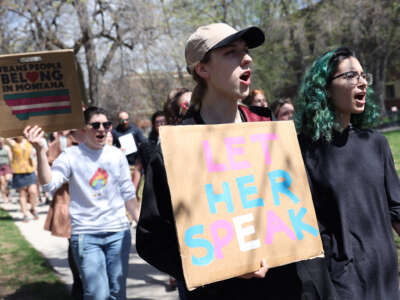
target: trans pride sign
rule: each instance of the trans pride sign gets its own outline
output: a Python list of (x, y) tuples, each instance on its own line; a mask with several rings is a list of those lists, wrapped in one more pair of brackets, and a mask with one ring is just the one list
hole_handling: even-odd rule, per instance
[(0, 136), (10, 136), (21, 135), (23, 127), (30, 124), (36, 124), (51, 132), (59, 130), (83, 127), (82, 108), (82, 96), (81, 89), (82, 85), (72, 49), (59, 51), (52, 51), (0, 56)]
[(234, 124), (179, 126), (164, 126), (160, 128), (161, 144), (166, 168), (186, 285), (189, 289), (252, 272), (259, 268), (261, 259), (265, 258), (269, 267), (274, 267), (323, 255), (323, 250), (308, 182), (294, 126), (292, 120), (278, 122), (257, 122)]

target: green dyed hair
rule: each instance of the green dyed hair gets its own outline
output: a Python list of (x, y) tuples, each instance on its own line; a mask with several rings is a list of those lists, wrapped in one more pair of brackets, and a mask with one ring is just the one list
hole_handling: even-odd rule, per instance
[[(331, 82), (333, 76), (337, 70), (338, 65), (345, 59), (351, 57), (356, 57), (354, 51), (346, 47), (341, 47), (334, 50), (327, 52), (315, 60), (310, 69), (306, 72), (299, 90), (296, 101), (296, 107), (295, 122), (298, 132), (303, 134), (311, 138), (315, 141), (325, 141), (330, 143), (334, 130), (340, 131), (344, 129), (340, 125), (337, 121), (335, 111), (333, 106), (329, 99), (327, 91)], [(374, 124), (379, 116), (377, 107), (373, 100), (373, 90), (369, 86), (367, 89), (365, 109), (362, 114), (351, 114), (351, 122), (353, 126), (360, 128), (367, 128)]]

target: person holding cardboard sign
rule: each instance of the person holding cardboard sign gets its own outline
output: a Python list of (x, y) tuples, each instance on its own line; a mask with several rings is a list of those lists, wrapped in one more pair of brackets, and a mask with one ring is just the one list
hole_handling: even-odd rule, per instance
[[(183, 125), (206, 124), (217, 124), (259, 121), (269, 121), (273, 119), (271, 111), (265, 107), (250, 107), (239, 105), (238, 101), (245, 98), (249, 93), (249, 88), (251, 81), (251, 71), (250, 66), (252, 59), (248, 52), (249, 48), (254, 48), (261, 45), (265, 39), (263, 31), (255, 26), (239, 31), (226, 24), (219, 23), (199, 27), (189, 38), (186, 44), (185, 55), (188, 70), (197, 84), (192, 94), (191, 103), (187, 116), (183, 121)], [(145, 172), (146, 176), (141, 213), (137, 229), (136, 241), (138, 254), (152, 265), (182, 281), (183, 277), (182, 264), (179, 253), (169, 186), (168, 186), (162, 154), (158, 152), (151, 159)], [(301, 282), (298, 277), (295, 264), (274, 268), (268, 270), (265, 260), (260, 262), (260, 269), (254, 273), (246, 274), (241, 277), (250, 279), (235, 278), (213, 283), (185, 293), (185, 299), (256, 299), (262, 297), (266, 299), (301, 299)]]
[(83, 130), (83, 142), (78, 145), (66, 148), (55, 160), (51, 169), (48, 163), (47, 157), (40, 139), (44, 134), (39, 126), (26, 127), (24, 131), (25, 136), (37, 150), (38, 156), (38, 176), (44, 190), (54, 192), (67, 181), (69, 182), (70, 204), (69, 208), (71, 223), (71, 242), (72, 252), (82, 278), (84, 293), (84, 299), (111, 299), (126, 300), (126, 283), (129, 261), (129, 253), (131, 242), (130, 225), (126, 215), (126, 209), (137, 221), (138, 217), (138, 207), (135, 195), (135, 189), (131, 180), (129, 166), (124, 154), (120, 150), (106, 144), (106, 134), (112, 128), (104, 110), (97, 107), (90, 107), (83, 112), (86, 125)]
[(299, 140), (308, 174), (315, 208), (325, 252), (327, 267), (323, 263), (309, 267), (309, 274), (329, 270), (329, 282), (333, 285), (335, 299), (347, 300), (354, 299), (372, 300), (381, 299), (399, 299), (399, 290), (397, 254), (392, 231), (392, 227), (400, 234), (400, 183), (395, 167), (389, 144), (384, 136), (374, 130), (368, 129), (378, 117), (377, 108), (372, 98), (372, 75), (365, 72), (352, 49), (342, 47), (328, 52), (317, 58), (305, 75), (298, 95), (296, 124), (300, 133)]

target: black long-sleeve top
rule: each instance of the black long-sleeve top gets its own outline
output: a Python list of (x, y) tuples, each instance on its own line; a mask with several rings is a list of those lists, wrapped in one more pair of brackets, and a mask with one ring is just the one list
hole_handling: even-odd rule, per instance
[(350, 127), (343, 132), (335, 134), (332, 143), (314, 142), (301, 135), (299, 139), (306, 168), (309, 176), (313, 199), (322, 239), (329, 272), (336, 294), (337, 299), (346, 300), (374, 300), (381, 299), (390, 300), (399, 299), (399, 289), (396, 246), (395, 247), (391, 223), (400, 221), (400, 184), (389, 145), (385, 137), (374, 130), (361, 130)]

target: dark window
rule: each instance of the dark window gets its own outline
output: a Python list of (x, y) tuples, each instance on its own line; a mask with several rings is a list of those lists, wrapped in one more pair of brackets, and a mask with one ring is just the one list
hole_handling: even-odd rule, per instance
[(389, 100), (394, 98), (395, 96), (395, 88), (393, 84), (389, 84), (391, 85), (386, 85), (385, 90), (386, 99)]

